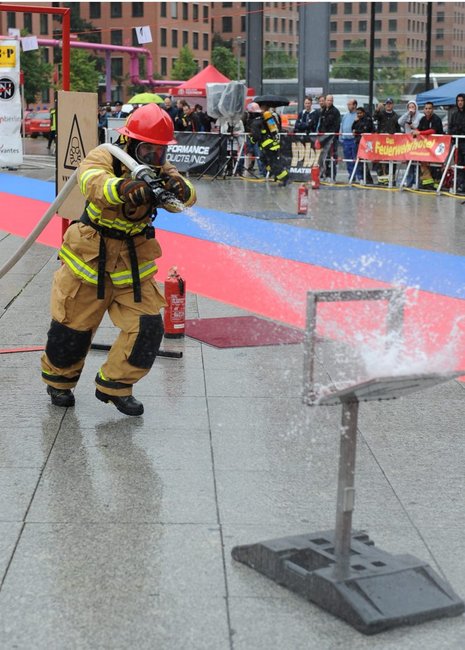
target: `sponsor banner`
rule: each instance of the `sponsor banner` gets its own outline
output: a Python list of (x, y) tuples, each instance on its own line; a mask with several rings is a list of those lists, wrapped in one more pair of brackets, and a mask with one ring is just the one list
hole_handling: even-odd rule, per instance
[(0, 167), (16, 167), (23, 163), (23, 154), (21, 134), (21, 105), (20, 82), (20, 46), (17, 40), (1, 40), (0, 51)]
[[(290, 176), (290, 180), (306, 182), (310, 181), (311, 168), (317, 164), (321, 166), (328, 155), (331, 145), (335, 138), (333, 135), (323, 136), (312, 136), (293, 134), (281, 135), (280, 141), (281, 145), (280, 156), (284, 159), (285, 165), (289, 170)], [(318, 138), (321, 148), (319, 151), (315, 149), (315, 143)]]
[(201, 174), (206, 173), (214, 175), (226, 161), (227, 151), (227, 136), (213, 133), (205, 133), (175, 132), (175, 138), (178, 142), (172, 145), (168, 145), (167, 160), (173, 164), (182, 173), (188, 172), (194, 174)]
[(397, 161), (416, 161), (432, 163), (444, 163), (451, 149), (451, 136), (443, 135), (419, 135), (415, 137), (410, 134), (397, 134), (393, 135), (383, 134), (364, 134), (361, 138), (358, 151), (358, 158), (375, 161), (386, 161), (390, 160)]

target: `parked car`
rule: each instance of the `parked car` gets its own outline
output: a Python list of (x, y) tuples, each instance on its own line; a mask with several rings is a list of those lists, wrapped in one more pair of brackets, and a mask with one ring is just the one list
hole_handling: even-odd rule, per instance
[(24, 120), (24, 134), (33, 138), (35, 138), (41, 135), (46, 136), (50, 131), (50, 127), (51, 123), (50, 112), (45, 110), (41, 110), (37, 111), (29, 111), (25, 113)]
[(297, 102), (290, 102), (288, 106), (279, 106), (276, 110), (281, 119), (282, 129), (286, 132), (293, 132), (294, 128), (298, 115), (298, 106)]

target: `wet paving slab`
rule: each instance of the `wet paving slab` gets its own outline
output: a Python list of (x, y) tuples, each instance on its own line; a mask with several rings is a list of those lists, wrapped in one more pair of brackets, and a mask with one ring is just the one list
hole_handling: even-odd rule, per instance
[[(1, 355), (0, 512), (0, 647), (8, 648), (60, 650), (64, 648), (262, 650), (311, 648), (461, 650), (465, 633), (464, 616), (394, 629), (370, 638), (231, 558), (231, 549), (237, 545), (331, 528), (335, 518), (340, 407), (309, 407), (302, 403), (303, 344), (218, 349), (188, 338), (180, 341), (163, 341), (163, 348), (183, 351), (182, 359), (158, 358), (150, 374), (137, 385), (136, 395), (145, 402), (144, 417), (128, 418), (95, 400), (93, 380), (106, 352), (90, 351), (76, 394), (76, 407), (64, 410), (51, 406), (40, 379), (39, 352)], [(454, 381), (392, 402), (371, 402), (360, 406), (354, 527), (366, 529), (377, 545), (392, 554), (411, 553), (426, 561), (465, 598), (463, 476), (463, 384)], [(310, 211), (304, 219), (297, 216), (297, 184), (280, 189), (273, 184), (238, 178), (195, 181), (202, 207), (317, 231), (463, 256), (463, 207), (458, 199), (405, 192), (324, 186), (310, 194)], [(49, 321), (48, 304), (52, 275), (57, 266), (55, 250), (35, 243), (16, 268), (0, 280), (0, 334), (1, 348), (44, 344)], [(190, 293), (187, 304), (187, 318), (233, 317), (250, 313), (231, 305)], [(36, 139), (20, 173), (52, 183), (54, 172), (43, 141)], [(318, 349), (318, 376), (334, 375), (345, 346), (324, 341)], [(0, 232), (0, 264), (12, 254), (21, 238)], [(101, 341), (112, 342), (117, 332), (107, 319), (98, 334)]]

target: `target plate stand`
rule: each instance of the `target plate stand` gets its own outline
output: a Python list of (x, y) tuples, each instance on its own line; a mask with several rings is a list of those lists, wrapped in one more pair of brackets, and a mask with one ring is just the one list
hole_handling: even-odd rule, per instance
[(340, 390), (328, 390), (317, 395), (311, 392), (311, 399), (307, 403), (320, 406), (341, 404), (342, 408), (335, 530), (329, 530), (280, 538), (232, 548), (232, 557), (256, 570), (342, 619), (364, 634), (373, 634), (402, 625), (415, 625), (432, 619), (461, 615), (465, 609), (465, 604), (445, 581), (425, 562), (407, 554), (394, 556), (376, 547), (365, 532), (352, 531), (352, 516), (355, 498), (355, 466), (358, 411), (360, 401), (390, 400), (449, 381), (465, 374), (463, 370), (459, 371), (375, 378)]

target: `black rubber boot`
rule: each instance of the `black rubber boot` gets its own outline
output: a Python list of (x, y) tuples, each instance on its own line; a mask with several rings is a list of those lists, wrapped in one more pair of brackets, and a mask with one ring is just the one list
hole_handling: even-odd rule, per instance
[(51, 401), (53, 405), (61, 407), (70, 407), (75, 405), (75, 399), (74, 395), (70, 389), (57, 389), (49, 385), (47, 387), (47, 392), (51, 397)]
[(120, 412), (130, 416), (138, 416), (143, 414), (144, 410), (143, 404), (132, 396), (115, 396), (104, 393), (96, 389), (95, 395), (97, 399), (105, 403), (112, 402)]

